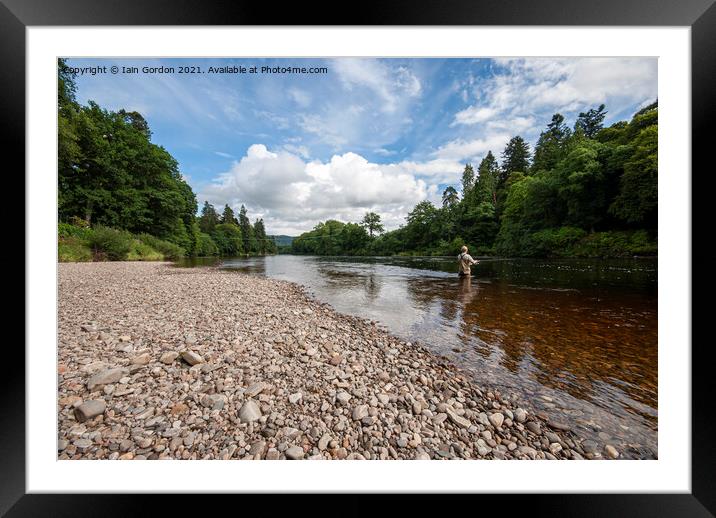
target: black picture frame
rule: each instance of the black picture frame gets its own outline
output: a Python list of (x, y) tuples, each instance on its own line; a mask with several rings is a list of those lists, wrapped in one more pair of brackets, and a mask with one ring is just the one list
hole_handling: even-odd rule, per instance
[[(639, 0), (603, 0), (599, 1), (551, 0), (527, 1), (513, 0), (417, 2), (404, 0), (391, 2), (364, 1), (349, 10), (350, 18), (327, 7), (325, 11), (298, 1), (277, 7), (269, 2), (166, 0), (113, 1), (83, 0), (0, 0), (0, 83), (3, 120), (0, 130), (7, 156), (15, 157), (16, 171), (25, 169), (25, 30), (27, 26), (138, 25), (384, 25), (613, 26), (687, 26), (691, 28), (692, 100), (692, 154), (693, 170), (711, 154), (708, 138), (711, 118), (716, 111), (716, 7), (713, 0), (661, 0), (647, 3)], [(670, 344), (691, 352), (692, 364), (692, 490), (690, 494), (669, 494), (497, 495), (498, 503), (510, 499), (510, 510), (561, 516), (714, 516), (716, 512), (716, 453), (712, 415), (713, 374), (708, 357), (709, 341), (698, 343)], [(17, 358), (0, 376), (3, 386), (0, 396), (2, 423), (0, 435), (0, 514), (10, 516), (81, 516), (138, 514), (139, 503), (136, 495), (25, 495), (25, 355), (20, 347), (12, 345)], [(704, 267), (714, 265), (714, 252), (692, 250), (692, 276), (698, 271), (706, 273), (692, 289), (692, 296), (713, 292), (713, 277)], [(707, 236), (710, 214), (692, 206), (692, 236)], [(711, 167), (691, 177), (692, 193), (707, 192), (704, 182), (714, 174)], [(343, 503), (348, 512), (359, 513), (358, 500), (364, 498), (354, 495)], [(708, 306), (692, 303), (692, 330), (695, 316), (709, 310)], [(401, 515), (424, 506), (422, 502), (411, 502), (401, 511)], [(170, 511), (171, 504), (185, 506), (183, 499), (172, 498), (163, 512)], [(24, 306), (16, 302), (14, 312), (24, 311)], [(23, 194), (25, 182), (18, 182)], [(24, 199), (16, 189), (14, 196)], [(489, 504), (481, 500), (480, 509)]]

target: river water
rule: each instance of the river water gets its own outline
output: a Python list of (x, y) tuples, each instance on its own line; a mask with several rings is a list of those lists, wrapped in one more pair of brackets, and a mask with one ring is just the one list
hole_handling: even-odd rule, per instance
[(333, 306), (337, 311), (375, 320), (399, 337), (421, 345), (449, 359), (471, 374), (480, 385), (499, 389), (504, 394), (517, 394), (526, 407), (553, 421), (565, 423), (580, 436), (596, 441), (600, 452), (607, 443), (616, 446), (625, 458), (657, 459), (657, 259), (597, 260), (561, 260), (483, 259), (473, 269), (473, 278), (458, 279), (455, 258), (348, 258), (281, 255), (268, 257), (223, 259), (224, 268), (296, 282), (305, 286), (314, 297)]

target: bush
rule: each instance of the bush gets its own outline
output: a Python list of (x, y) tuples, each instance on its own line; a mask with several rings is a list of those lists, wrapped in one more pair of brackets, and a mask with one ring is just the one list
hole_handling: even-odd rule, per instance
[(542, 257), (555, 256), (571, 256), (574, 245), (587, 235), (585, 230), (578, 228), (565, 226), (558, 229), (546, 229), (535, 233), (531, 235), (530, 251), (531, 255)]
[(87, 262), (92, 261), (93, 257), (91, 249), (81, 240), (75, 237), (58, 238), (58, 261), (63, 262)]
[(185, 249), (175, 244), (158, 238), (149, 234), (144, 233), (137, 236), (142, 243), (161, 253), (164, 259), (175, 260), (185, 256)]
[(219, 250), (216, 244), (209, 234), (200, 233), (198, 237), (197, 247), (195, 253), (198, 256), (203, 257), (219, 255)]
[(71, 216), (69, 219), (69, 223), (74, 226), (80, 228), (85, 229), (89, 229), (90, 225), (86, 220), (76, 216)]
[(130, 261), (160, 261), (164, 259), (164, 255), (150, 246), (135, 238), (132, 248), (127, 254), (126, 259)]
[(78, 238), (81, 240), (87, 240), (92, 232), (90, 228), (86, 227), (82, 227), (68, 223), (58, 223), (58, 237), (61, 238), (71, 238), (69, 237)]
[(610, 232), (601, 232), (590, 234), (583, 239), (575, 246), (574, 255), (581, 257), (627, 257), (635, 255), (653, 255), (657, 253), (657, 245), (655, 241), (650, 241), (647, 231), (612, 231)]
[(118, 230), (102, 226), (96, 226), (88, 237), (88, 244), (94, 254), (96, 259), (101, 260), (125, 260), (127, 256), (134, 246), (134, 238), (132, 234), (127, 231)]

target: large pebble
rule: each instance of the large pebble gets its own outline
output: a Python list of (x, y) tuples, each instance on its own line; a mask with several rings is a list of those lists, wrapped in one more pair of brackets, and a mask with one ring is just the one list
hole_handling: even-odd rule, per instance
[(304, 456), (304, 451), (301, 447), (297, 446), (292, 446), (285, 451), (286, 458), (292, 460), (301, 460)]
[(498, 413), (489, 414), (488, 419), (493, 426), (497, 428), (501, 427), (504, 421), (504, 416), (503, 414), (498, 412)]
[(245, 401), (241, 408), (239, 412), (239, 418), (242, 423), (247, 423), (252, 422), (257, 420), (262, 416), (261, 411), (259, 406), (254, 400), (248, 399), (250, 400)]
[(103, 400), (90, 400), (83, 403), (74, 409), (74, 414), (77, 421), (82, 422), (86, 421), (96, 416), (101, 415), (105, 412), (106, 404)]
[(183, 351), (181, 354), (182, 359), (187, 363), (192, 366), (199, 364), (204, 362), (204, 360), (198, 353), (191, 351)]
[(114, 368), (112, 369), (104, 370), (92, 376), (87, 383), (88, 390), (92, 391), (105, 385), (118, 382), (121, 379), (128, 373), (128, 369), (122, 368)]

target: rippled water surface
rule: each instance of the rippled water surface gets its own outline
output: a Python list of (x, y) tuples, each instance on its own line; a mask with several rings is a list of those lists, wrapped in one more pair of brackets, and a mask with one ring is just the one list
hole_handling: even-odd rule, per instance
[(626, 458), (657, 458), (657, 261), (653, 259), (608, 260), (535, 260), (483, 259), (473, 270), (473, 278), (459, 279), (454, 258), (332, 258), (282, 255), (269, 257), (223, 260), (224, 267), (304, 284), (314, 296), (339, 311), (379, 321), (393, 333), (452, 359), (482, 384), (520, 395), (534, 411), (543, 413), (549, 419), (567, 424), (577, 433), (602, 445), (609, 443), (617, 446)]

